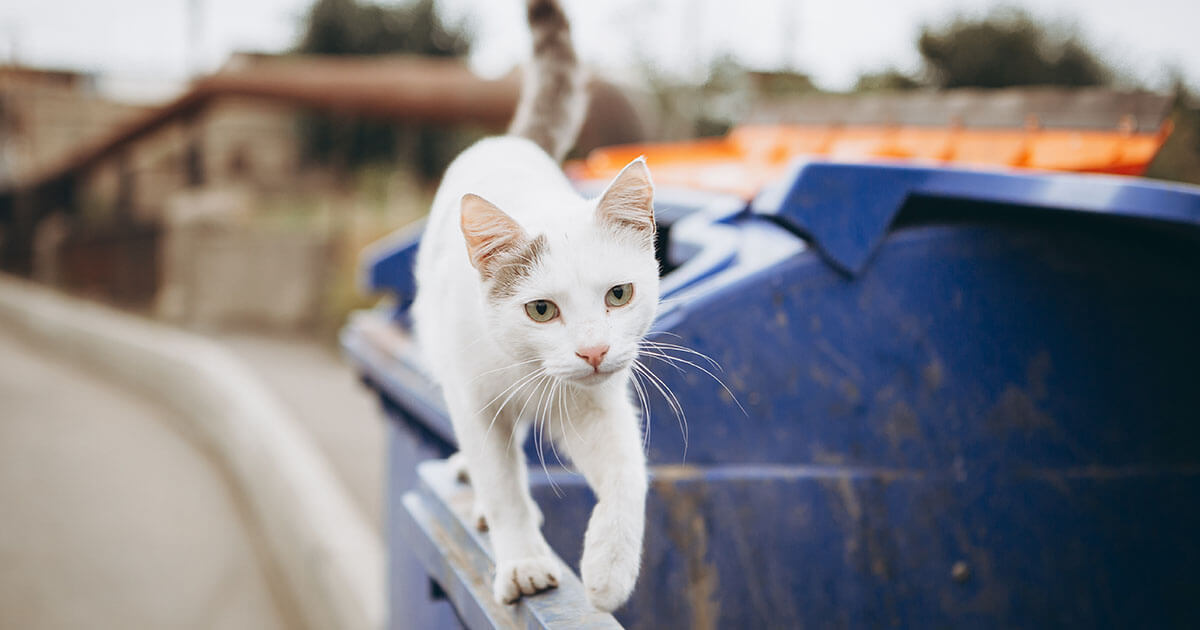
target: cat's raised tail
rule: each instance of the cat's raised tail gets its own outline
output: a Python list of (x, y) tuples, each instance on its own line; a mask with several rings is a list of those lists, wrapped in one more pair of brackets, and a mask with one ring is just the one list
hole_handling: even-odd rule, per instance
[(569, 26), (566, 16), (557, 0), (527, 0), (527, 15), (532, 34), (533, 58), (525, 73), (519, 102), (508, 134), (527, 138), (536, 143), (557, 161), (561, 161), (574, 144), (585, 118), (587, 107), (586, 76), (580, 66), (570, 37)]

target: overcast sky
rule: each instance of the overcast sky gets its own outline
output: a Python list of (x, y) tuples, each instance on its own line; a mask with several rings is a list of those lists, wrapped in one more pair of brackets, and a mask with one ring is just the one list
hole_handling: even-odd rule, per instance
[[(914, 41), (923, 23), (939, 23), (956, 14), (981, 15), (1000, 2), (983, 0), (563, 0), (572, 19), (576, 42), (585, 60), (614, 74), (634, 76), (636, 64), (647, 59), (669, 72), (694, 76), (713, 55), (726, 51), (753, 68), (768, 69), (787, 67), (809, 73), (825, 89), (848, 89), (860, 72), (893, 66), (906, 71), (919, 67)], [(211, 71), (235, 50), (283, 51), (294, 42), (310, 0), (3, 0), (0, 4), (0, 56), (33, 65), (83, 69), (101, 74), (105, 88), (125, 96), (147, 98), (162, 96), (187, 77), (190, 68)], [(1074, 24), (1095, 49), (1129, 76), (1154, 88), (1166, 88), (1169, 67), (1182, 69), (1191, 86), (1200, 88), (1200, 0), (1020, 0), (1004, 4), (1026, 7), (1038, 18)], [(471, 65), (482, 74), (495, 77), (528, 55), (521, 0), (438, 0), (445, 14), (453, 20), (468, 20), (477, 35)], [(193, 56), (189, 43), (188, 7), (193, 1), (199, 6), (199, 46)]]

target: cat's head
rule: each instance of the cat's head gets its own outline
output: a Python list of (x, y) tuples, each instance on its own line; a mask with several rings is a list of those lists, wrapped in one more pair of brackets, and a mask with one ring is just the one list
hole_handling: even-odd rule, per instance
[(530, 234), (500, 208), (470, 193), (462, 198), (462, 228), (472, 265), (479, 270), (491, 336), (510, 354), (514, 363), (524, 361), (557, 378), (587, 385), (604, 382), (612, 375), (629, 366), (637, 356), (638, 344), (655, 318), (659, 293), (658, 266), (654, 251), (653, 185), (644, 161), (639, 158), (625, 168), (597, 200), (586, 202), (588, 220), (580, 221), (578, 212), (561, 211), (562, 223), (539, 234)]

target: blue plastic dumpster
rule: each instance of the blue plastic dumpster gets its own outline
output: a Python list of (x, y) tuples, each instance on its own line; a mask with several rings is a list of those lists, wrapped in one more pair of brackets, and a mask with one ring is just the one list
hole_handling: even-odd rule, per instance
[[(1106, 176), (999, 173), (904, 166), (809, 162), (747, 204), (724, 196), (664, 190), (658, 200), (665, 303), (654, 331), (715, 358), (727, 391), (702, 372), (646, 362), (677, 395), (687, 413), (687, 444), (665, 399), (651, 398), (649, 458), (652, 465), (643, 572), (633, 598), (614, 618), (630, 628), (781, 627), (1196, 627), (1200, 615), (1200, 403), (1200, 189)], [(390, 421), (389, 515), (392, 627), (614, 625), (608, 616), (590, 616), (576, 583), (505, 609), (490, 603), (486, 538), (462, 524), (470, 491), (442, 465), (417, 463), (454, 452), (454, 439), (438, 393), (421, 373), (406, 330), (416, 243), (410, 240), (379, 248), (371, 261), (370, 284), (396, 295), (391, 306), (359, 315), (343, 331), (343, 347), (381, 399)], [(592, 499), (581, 477), (539, 464), (530, 476), (552, 548), (575, 570)]]

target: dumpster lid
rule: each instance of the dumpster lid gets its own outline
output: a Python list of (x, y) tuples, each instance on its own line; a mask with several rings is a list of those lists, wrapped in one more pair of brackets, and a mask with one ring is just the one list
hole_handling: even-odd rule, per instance
[(792, 165), (790, 174), (764, 189), (751, 204), (752, 213), (771, 217), (796, 232), (803, 233), (832, 265), (852, 275), (861, 272), (887, 233), (901, 209), (910, 198), (936, 198), (968, 202), (962, 209), (968, 216), (983, 218), (1001, 204), (1075, 213), (1116, 216), (1200, 229), (1200, 187), (1115, 176), (984, 171), (899, 164), (857, 164), (801, 161)]

